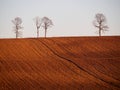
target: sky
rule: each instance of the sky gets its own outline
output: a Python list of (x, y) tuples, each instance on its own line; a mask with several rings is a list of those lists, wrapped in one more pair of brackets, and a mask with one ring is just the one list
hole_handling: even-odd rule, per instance
[[(106, 17), (107, 21), (107, 24), (109, 27), (108, 31), (102, 34), (104, 36), (120, 36), (120, 0), (0, 0), (0, 38), (15, 38), (15, 34), (13, 30), (13, 28), (14, 24), (10, 21), (12, 20), (16, 17), (20, 17), (22, 20), (22, 26), (24, 27), (21, 31), (23, 32), (22, 37), (23, 38), (32, 37), (36, 37), (36, 28), (35, 23), (33, 19), (37, 16), (41, 17), (41, 18), (45, 16), (51, 19), (52, 20), (54, 25), (52, 27), (48, 28), (47, 35), (47, 37), (54, 37), (73, 36), (98, 36), (98, 34), (99, 33), (95, 32), (99, 30), (93, 26), (93, 23), (92, 23), (95, 18), (95, 14), (99, 13), (103, 13)], [(40, 37), (44, 37), (44, 29), (42, 28), (40, 28)]]

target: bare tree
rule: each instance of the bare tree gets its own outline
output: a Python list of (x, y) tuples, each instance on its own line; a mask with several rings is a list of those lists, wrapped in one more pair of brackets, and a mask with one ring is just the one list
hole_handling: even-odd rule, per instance
[(34, 18), (37, 30), (37, 39), (39, 36), (39, 29), (41, 25), (41, 21), (40, 17), (36, 16), (38, 17), (35, 17), (35, 20)]
[(12, 23), (16, 26), (14, 26), (14, 29), (16, 36), (17, 39), (22, 33), (21, 31), (18, 31), (24, 27), (21, 26), (22, 20), (20, 17), (16, 17), (13, 21), (12, 19)]
[(47, 29), (53, 25), (52, 19), (51, 21), (48, 17), (43, 17), (42, 20), (42, 26), (45, 30), (45, 39), (46, 37)]
[(99, 36), (101, 36), (101, 32), (107, 31), (108, 30), (108, 26), (106, 24), (106, 17), (104, 16), (105, 15), (101, 13), (97, 13), (95, 16), (95, 21), (94, 19), (93, 24), (97, 29), (98, 27), (99, 32)]

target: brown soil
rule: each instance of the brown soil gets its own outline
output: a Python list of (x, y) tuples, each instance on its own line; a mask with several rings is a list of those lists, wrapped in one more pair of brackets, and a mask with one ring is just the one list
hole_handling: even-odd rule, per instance
[(50, 38), (42, 38), (14, 39), (0, 39), (0, 90), (54, 90), (120, 90), (120, 37), (118, 36), (107, 36), (105, 37), (72, 37)]

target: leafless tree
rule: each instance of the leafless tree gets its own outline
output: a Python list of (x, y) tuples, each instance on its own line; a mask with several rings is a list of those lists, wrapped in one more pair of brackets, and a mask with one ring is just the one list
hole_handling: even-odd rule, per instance
[(101, 32), (107, 31), (108, 30), (108, 26), (106, 24), (106, 17), (104, 16), (105, 15), (101, 13), (97, 13), (95, 16), (95, 21), (94, 19), (93, 24), (97, 29), (98, 27), (99, 32), (99, 36), (101, 36)]
[(45, 39), (46, 37), (47, 29), (53, 25), (52, 19), (51, 21), (48, 17), (43, 17), (42, 20), (42, 26), (45, 30)]
[(16, 17), (13, 21), (12, 19), (12, 23), (16, 26), (14, 26), (14, 29), (16, 36), (17, 39), (22, 33), (21, 31), (18, 31), (24, 27), (21, 26), (22, 20), (20, 17)]
[(35, 17), (35, 20), (34, 18), (37, 30), (37, 39), (39, 36), (39, 29), (41, 25), (41, 21), (40, 17), (36, 16), (38, 17)]

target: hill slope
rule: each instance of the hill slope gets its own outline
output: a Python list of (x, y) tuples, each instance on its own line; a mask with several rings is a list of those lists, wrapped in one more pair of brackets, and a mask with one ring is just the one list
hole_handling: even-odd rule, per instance
[(0, 90), (32, 90), (49, 89), (54, 90), (58, 89), (73, 90), (79, 89), (92, 90), (94, 89), (99, 90), (119, 90), (120, 88), (120, 37), (67, 37), (65, 38), (41, 38), (37, 39), (33, 38), (25, 39), (0, 39)]

